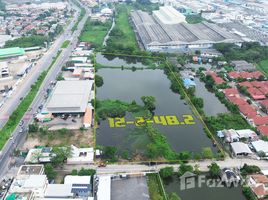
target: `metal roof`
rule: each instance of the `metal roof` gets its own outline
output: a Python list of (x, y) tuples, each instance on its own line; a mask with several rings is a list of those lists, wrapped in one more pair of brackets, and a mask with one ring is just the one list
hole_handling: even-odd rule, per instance
[(249, 148), (247, 144), (240, 142), (233, 142), (235, 143), (231, 143), (231, 145), (232, 149), (235, 154), (244, 154), (242, 153), (252, 154), (252, 152)]
[(74, 80), (72, 81), (58, 81), (53, 92), (51, 97), (48, 102), (46, 109), (48, 112), (55, 113), (81, 113), (85, 112), (89, 99), (91, 91), (93, 84), (94, 81), (90, 80)]
[(10, 48), (6, 48), (0, 49), (0, 58), (10, 57), (13, 56), (17, 56), (24, 55), (25, 53), (24, 49), (22, 48), (17, 47), (14, 47)]
[(146, 45), (163, 45), (198, 44), (210, 44), (224, 42), (243, 42), (236, 34), (231, 33), (215, 24), (206, 22), (202, 22), (197, 24), (189, 24), (184, 22), (175, 24), (165, 24), (161, 23), (155, 18), (154, 18), (147, 13), (142, 11), (136, 11), (132, 13), (132, 20), (142, 41)]

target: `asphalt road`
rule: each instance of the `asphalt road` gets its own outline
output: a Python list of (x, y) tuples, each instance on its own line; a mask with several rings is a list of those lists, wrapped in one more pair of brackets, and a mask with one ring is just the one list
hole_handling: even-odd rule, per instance
[[(96, 169), (98, 175), (99, 174), (110, 174), (131, 173), (156, 172), (165, 167), (170, 166), (174, 167), (174, 170), (178, 172), (179, 164), (159, 164), (151, 166), (150, 166), (143, 164), (135, 164), (127, 163), (129, 164), (123, 163), (125, 164), (112, 164), (108, 165), (105, 167), (99, 167), (95, 165), (65, 165), (63, 169), (60, 170), (62, 171), (66, 171), (71, 172), (71, 170), (76, 169), (81, 169), (82, 167)], [(223, 161), (214, 161), (222, 168), (240, 168), (245, 164), (251, 165), (255, 165), (259, 166), (262, 170), (268, 169), (268, 161), (264, 160), (257, 160), (245, 158), (240, 158), (242, 159), (237, 158), (233, 159), (231, 158), (227, 158)], [(202, 161), (189, 161), (189, 163), (188, 164), (193, 166), (198, 166), (199, 170), (204, 171), (208, 171), (208, 167), (207, 166), (211, 164), (213, 161), (209, 160), (206, 160)]]
[[(14, 132), (12, 133), (10, 138), (2, 150), (0, 156), (0, 178), (5, 174), (11, 159), (12, 154), (18, 145), (22, 144), (25, 140), (27, 134), (26, 127), (32, 122), (34, 113), (37, 112), (39, 106), (45, 101), (45, 97), (46, 91), (50, 86), (51, 81), (54, 81), (61, 70), (62, 66), (68, 59), (72, 52), (75, 48), (78, 42), (78, 38), (82, 30), (90, 12), (91, 11), (87, 10), (85, 15), (78, 25), (77, 30), (72, 33), (71, 29), (76, 22), (80, 13), (76, 12), (76, 15), (72, 21), (65, 30), (63, 34), (57, 39), (51, 47), (42, 58), (38, 61), (37, 65), (33, 68), (28, 76), (26, 82), (20, 87), (22, 88), (17, 88), (16, 95), (11, 98), (4, 107), (4, 110), (0, 111), (5, 115), (10, 116), (20, 102), (20, 98), (25, 96), (30, 90), (31, 85), (34, 83), (42, 72), (49, 67), (53, 59), (56, 55), (62, 44), (66, 40), (70, 40), (70, 45), (66, 48), (62, 50), (62, 52), (48, 73), (40, 88), (38, 93), (32, 103), (29, 110), (25, 114), (23, 117), (24, 124), (23, 122), (24, 131), (20, 133), (21, 127), (18, 125)], [(2, 119), (0, 123), (0, 128), (6, 123), (7, 119)], [(74, 5), (73, 5), (76, 10), (80, 10)]]

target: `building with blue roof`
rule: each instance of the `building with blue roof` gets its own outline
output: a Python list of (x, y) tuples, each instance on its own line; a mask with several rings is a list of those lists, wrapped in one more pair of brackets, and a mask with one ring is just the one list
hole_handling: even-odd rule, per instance
[(196, 85), (195, 81), (194, 81), (189, 78), (185, 78), (183, 81), (184, 86), (188, 89), (188, 88), (193, 87), (197, 86)]

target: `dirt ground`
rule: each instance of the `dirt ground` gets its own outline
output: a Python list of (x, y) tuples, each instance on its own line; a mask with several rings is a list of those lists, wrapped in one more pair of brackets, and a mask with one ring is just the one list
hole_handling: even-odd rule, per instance
[(66, 130), (65, 132), (55, 131), (48, 131), (41, 133), (42, 132), (34, 133), (29, 133), (27, 139), (24, 144), (23, 146), (23, 150), (25, 150), (33, 148), (36, 146), (64, 146), (73, 144), (74, 145), (78, 147), (90, 147), (94, 146), (94, 144), (93, 129), (89, 129), (84, 131), (78, 130)]

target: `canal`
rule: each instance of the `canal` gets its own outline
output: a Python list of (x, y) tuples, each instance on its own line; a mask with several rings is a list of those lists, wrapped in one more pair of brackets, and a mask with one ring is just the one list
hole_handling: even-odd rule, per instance
[[(98, 70), (97, 74), (103, 77), (104, 85), (97, 89), (97, 99), (102, 100), (108, 99), (119, 100), (127, 102), (132, 102), (134, 99), (138, 104), (143, 105), (140, 98), (143, 96), (154, 96), (156, 99), (156, 103), (155, 116), (176, 116), (181, 120), (183, 115), (187, 114), (193, 116), (195, 124), (189, 125), (164, 126), (157, 124), (152, 125), (161, 131), (166, 137), (173, 150), (177, 152), (188, 150), (188, 151), (199, 152), (205, 147), (210, 147), (214, 152), (216, 150), (211, 141), (206, 135), (203, 130), (203, 127), (199, 119), (193, 113), (188, 105), (182, 100), (178, 94), (174, 93), (170, 90), (170, 82), (162, 70), (158, 69), (153, 70), (149, 69), (138, 70), (134, 71), (109, 68), (103, 68)], [(124, 128), (110, 128), (108, 120), (102, 120), (98, 129), (96, 137), (97, 145), (112, 146), (118, 146), (122, 148), (141, 148), (147, 144), (148, 140), (147, 136), (140, 133), (134, 125), (130, 125)], [(109, 66), (117, 66), (119, 61), (123, 66), (132, 66), (133, 64), (128, 65), (124, 60), (117, 58), (109, 61)], [(101, 58), (97, 56), (97, 62), (104, 63), (98, 59)], [(132, 117), (127, 114), (126, 118), (127, 120)]]
[(213, 187), (215, 186), (210, 182), (200, 184), (201, 188), (197, 185), (200, 185), (196, 183), (194, 188), (189, 189), (181, 188), (180, 180), (177, 176), (173, 176), (171, 179), (164, 181), (165, 189), (168, 194), (173, 193), (173, 192), (177, 193), (181, 200), (200, 200), (198, 199), (205, 200), (246, 200), (245, 196), (243, 195), (241, 186), (228, 188), (222, 185), (217, 185), (217, 187)]

